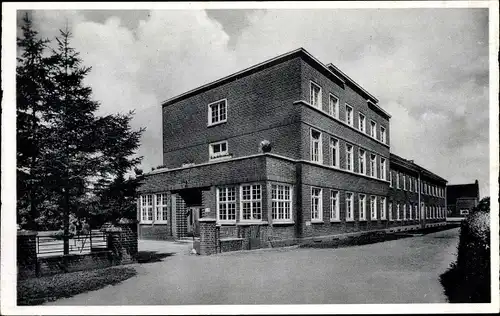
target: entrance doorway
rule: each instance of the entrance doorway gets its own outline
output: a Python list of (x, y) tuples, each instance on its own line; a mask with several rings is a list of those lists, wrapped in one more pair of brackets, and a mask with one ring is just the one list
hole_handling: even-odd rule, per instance
[(187, 236), (199, 237), (199, 225), (200, 211), (200, 207), (188, 207), (187, 210)]

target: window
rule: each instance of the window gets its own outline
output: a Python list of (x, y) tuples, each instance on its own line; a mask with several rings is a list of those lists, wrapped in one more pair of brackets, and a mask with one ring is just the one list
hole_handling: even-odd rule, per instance
[(322, 136), (320, 132), (311, 129), (311, 149), (310, 147), (311, 155), (311, 161), (315, 162), (322, 163)]
[(227, 101), (228, 100), (224, 99), (209, 104), (208, 107), (208, 126), (213, 125), (225, 122), (227, 121)]
[(359, 130), (365, 133), (366, 131), (366, 121), (365, 116), (361, 113), (359, 113)]
[(380, 158), (380, 177), (382, 180), (386, 180), (386, 159), (384, 158)]
[(420, 216), (418, 215), (420, 215), (418, 209), (418, 204), (414, 204), (414, 207), (415, 219), (418, 220)]
[(381, 214), (380, 216), (382, 220), (385, 220), (386, 218), (386, 210), (387, 212), (386, 207), (387, 207), (386, 203), (386, 199), (385, 197), (381, 197)]
[(403, 190), (406, 190), (406, 175), (404, 174), (402, 174), (402, 180), (403, 186)]
[(141, 198), (141, 221), (145, 222), (146, 221), (152, 221), (153, 219), (153, 195), (149, 194), (147, 195), (142, 195)]
[(399, 189), (400, 189), (399, 176), (398, 172), (395, 172), (396, 182), (396, 188)]
[(360, 194), (359, 197), (359, 212), (360, 212), (359, 216), (359, 220), (366, 220), (366, 197), (364, 194)]
[(415, 183), (414, 184), (415, 188), (415, 192), (417, 192), (418, 194), (419, 190), (418, 179), (415, 179)]
[(338, 140), (334, 138), (330, 138), (330, 155), (331, 155), (330, 159), (331, 166), (338, 167), (339, 167), (339, 150), (338, 145), (339, 147), (339, 142)]
[(371, 218), (372, 220), (377, 219), (377, 200), (375, 196), (371, 196), (371, 203), (370, 207), (371, 211)]
[(371, 154), (370, 155), (370, 176), (373, 177), (377, 177), (376, 157), (376, 155), (372, 154)]
[(158, 221), (167, 221), (168, 209), (167, 194), (163, 193), (159, 194), (156, 194), (156, 201), (155, 214), (156, 212), (155, 220)]
[(217, 208), (218, 220), (222, 222), (235, 221), (236, 219), (236, 199), (237, 191), (236, 187), (224, 187), (220, 188), (217, 188)]
[(371, 121), (370, 124), (370, 136), (374, 138), (376, 138), (377, 134), (376, 136), (376, 131), (377, 123), (375, 121)]
[(397, 217), (395, 218), (399, 221), (401, 217), (400, 216), (400, 205), (398, 202), (396, 205), (396, 215)]
[(318, 188), (312, 188), (311, 191), (311, 220), (314, 221), (322, 221), (322, 189)]
[(339, 201), (339, 192), (337, 191), (331, 190), (330, 199), (330, 208), (331, 206), (330, 219), (333, 221), (338, 221), (340, 220)]
[(353, 108), (350, 106), (346, 104), (346, 115), (345, 120), (348, 125), (353, 126)]
[(392, 221), (393, 221), (393, 216), (392, 212), (393, 214), (392, 202), (389, 202), (389, 208), (388, 206), (389, 216), (389, 220)]
[(412, 215), (413, 209), (413, 207), (411, 203), (408, 205), (409, 216), (409, 220), (412, 220), (413, 218), (413, 213)]
[(346, 144), (346, 169), (350, 171), (353, 171), (353, 146), (348, 144)]
[(321, 109), (322, 99), (321, 95), (322, 95), (320, 86), (312, 82), (311, 81), (310, 88), (310, 104), (315, 107)]
[(353, 213), (353, 193), (348, 193), (350, 192), (346, 193), (346, 221), (352, 221), (354, 220)]
[(241, 220), (256, 220), (258, 221), (262, 220), (262, 214), (261, 191), (261, 185), (241, 185)]
[(393, 172), (391, 171), (389, 172), (390, 178), (390, 187), (393, 187), (394, 186), (393, 179)]
[(224, 157), (229, 155), (228, 152), (228, 148), (227, 141), (223, 141), (221, 142), (213, 143), (209, 145), (209, 156), (210, 160), (219, 158)]
[(380, 141), (384, 143), (386, 143), (386, 130), (382, 125), (380, 128)]
[(329, 100), (329, 114), (334, 117), (338, 119), (339, 109), (339, 99), (335, 96), (331, 94), (330, 93)]
[(359, 149), (359, 160), (358, 158), (359, 166), (359, 173), (362, 174), (366, 174), (366, 154), (365, 150), (361, 149)]
[(286, 222), (288, 221), (292, 221), (292, 187), (287, 185), (273, 184), (271, 188), (272, 194), (271, 193), (272, 213), (272, 220), (278, 222), (282, 221)]
[(406, 204), (403, 204), (403, 220), (406, 220)]

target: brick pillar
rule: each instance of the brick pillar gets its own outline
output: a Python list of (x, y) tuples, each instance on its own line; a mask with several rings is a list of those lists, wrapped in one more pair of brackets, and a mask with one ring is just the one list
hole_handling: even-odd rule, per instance
[(37, 263), (36, 240), (37, 232), (21, 230), (17, 232), (17, 258), (18, 278), (25, 278), (32, 277), (36, 276), (37, 267)]
[(200, 232), (200, 255), (209, 255), (217, 253), (217, 247), (219, 243), (219, 239), (217, 233), (216, 220), (213, 218), (199, 218)]
[(114, 264), (126, 264), (136, 262), (137, 259), (138, 247), (137, 222), (135, 220), (121, 219), (113, 230), (108, 233), (108, 249), (112, 251)]

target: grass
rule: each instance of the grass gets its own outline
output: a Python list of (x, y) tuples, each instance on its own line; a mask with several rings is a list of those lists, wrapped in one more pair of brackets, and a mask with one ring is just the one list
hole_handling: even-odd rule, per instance
[(53, 301), (62, 298), (70, 297), (78, 294), (103, 288), (108, 285), (115, 285), (137, 274), (135, 269), (127, 267), (112, 267), (110, 268), (75, 272), (22, 280), (18, 280), (17, 289), (17, 305), (39, 305), (49, 301)]

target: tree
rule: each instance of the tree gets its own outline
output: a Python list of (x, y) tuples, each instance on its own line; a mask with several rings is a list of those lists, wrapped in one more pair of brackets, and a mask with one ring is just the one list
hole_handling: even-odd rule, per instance
[(31, 18), (27, 12), (23, 19), (22, 37), (17, 39), (18, 49), (22, 52), (17, 59), (16, 72), (16, 86), (17, 106), (16, 110), (17, 132), (17, 211), (18, 222), (24, 228), (37, 229), (38, 206), (44, 198), (43, 187), (41, 183), (43, 178), (42, 173), (37, 167), (43, 158), (44, 136), (46, 129), (43, 123), (42, 118), (47, 109), (46, 104), (47, 91), (51, 89), (51, 83), (48, 76), (50, 64), (44, 54), (47, 48), (48, 39), (38, 39), (38, 32), (34, 30)]

